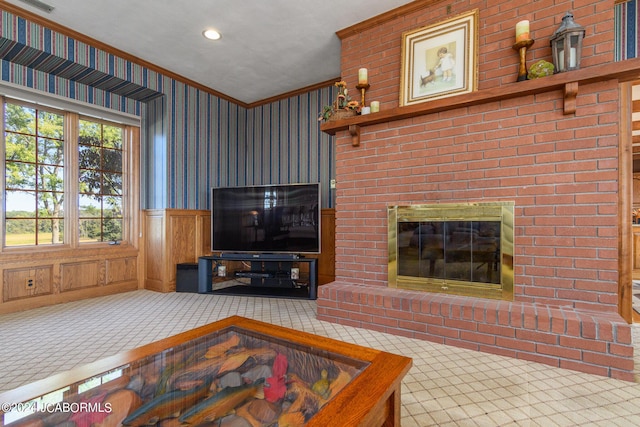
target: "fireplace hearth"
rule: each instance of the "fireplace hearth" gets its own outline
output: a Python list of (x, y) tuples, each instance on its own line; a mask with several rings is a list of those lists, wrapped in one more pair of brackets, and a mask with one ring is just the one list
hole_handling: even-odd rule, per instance
[(514, 202), (483, 202), (479, 203), (394, 206), (388, 207), (389, 241), (389, 287), (506, 300), (513, 300), (513, 234)]

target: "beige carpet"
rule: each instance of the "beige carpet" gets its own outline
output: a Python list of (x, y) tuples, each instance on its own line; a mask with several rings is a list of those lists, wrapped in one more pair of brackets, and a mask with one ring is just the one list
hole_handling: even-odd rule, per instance
[[(316, 302), (306, 300), (170, 293), (165, 294), (142, 290), (128, 293), (92, 299), (0, 316), (0, 392), (29, 382), (235, 314), (283, 326), (411, 357), (414, 364), (402, 383), (402, 427), (429, 426), (625, 426), (640, 425), (640, 384), (610, 379), (520, 360), (319, 321), (315, 317)], [(634, 327), (634, 341), (640, 340), (638, 327)]]

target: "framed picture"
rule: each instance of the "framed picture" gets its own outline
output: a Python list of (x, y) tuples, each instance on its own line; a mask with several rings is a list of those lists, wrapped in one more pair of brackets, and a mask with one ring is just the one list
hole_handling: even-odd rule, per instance
[(475, 91), (477, 87), (478, 15), (478, 8), (434, 25), (403, 33), (400, 106), (404, 106)]

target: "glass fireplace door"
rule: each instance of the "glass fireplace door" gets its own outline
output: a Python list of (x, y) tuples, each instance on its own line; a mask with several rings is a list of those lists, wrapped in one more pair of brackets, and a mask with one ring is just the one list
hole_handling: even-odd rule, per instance
[(494, 203), (419, 205), (389, 207), (389, 286), (394, 287), (500, 299), (513, 299), (513, 202), (496, 202)]

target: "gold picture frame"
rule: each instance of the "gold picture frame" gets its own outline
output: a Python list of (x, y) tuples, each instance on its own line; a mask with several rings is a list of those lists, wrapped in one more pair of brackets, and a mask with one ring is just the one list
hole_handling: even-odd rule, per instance
[(441, 98), (477, 91), (478, 19), (478, 8), (433, 25), (403, 33), (400, 106), (406, 106)]

